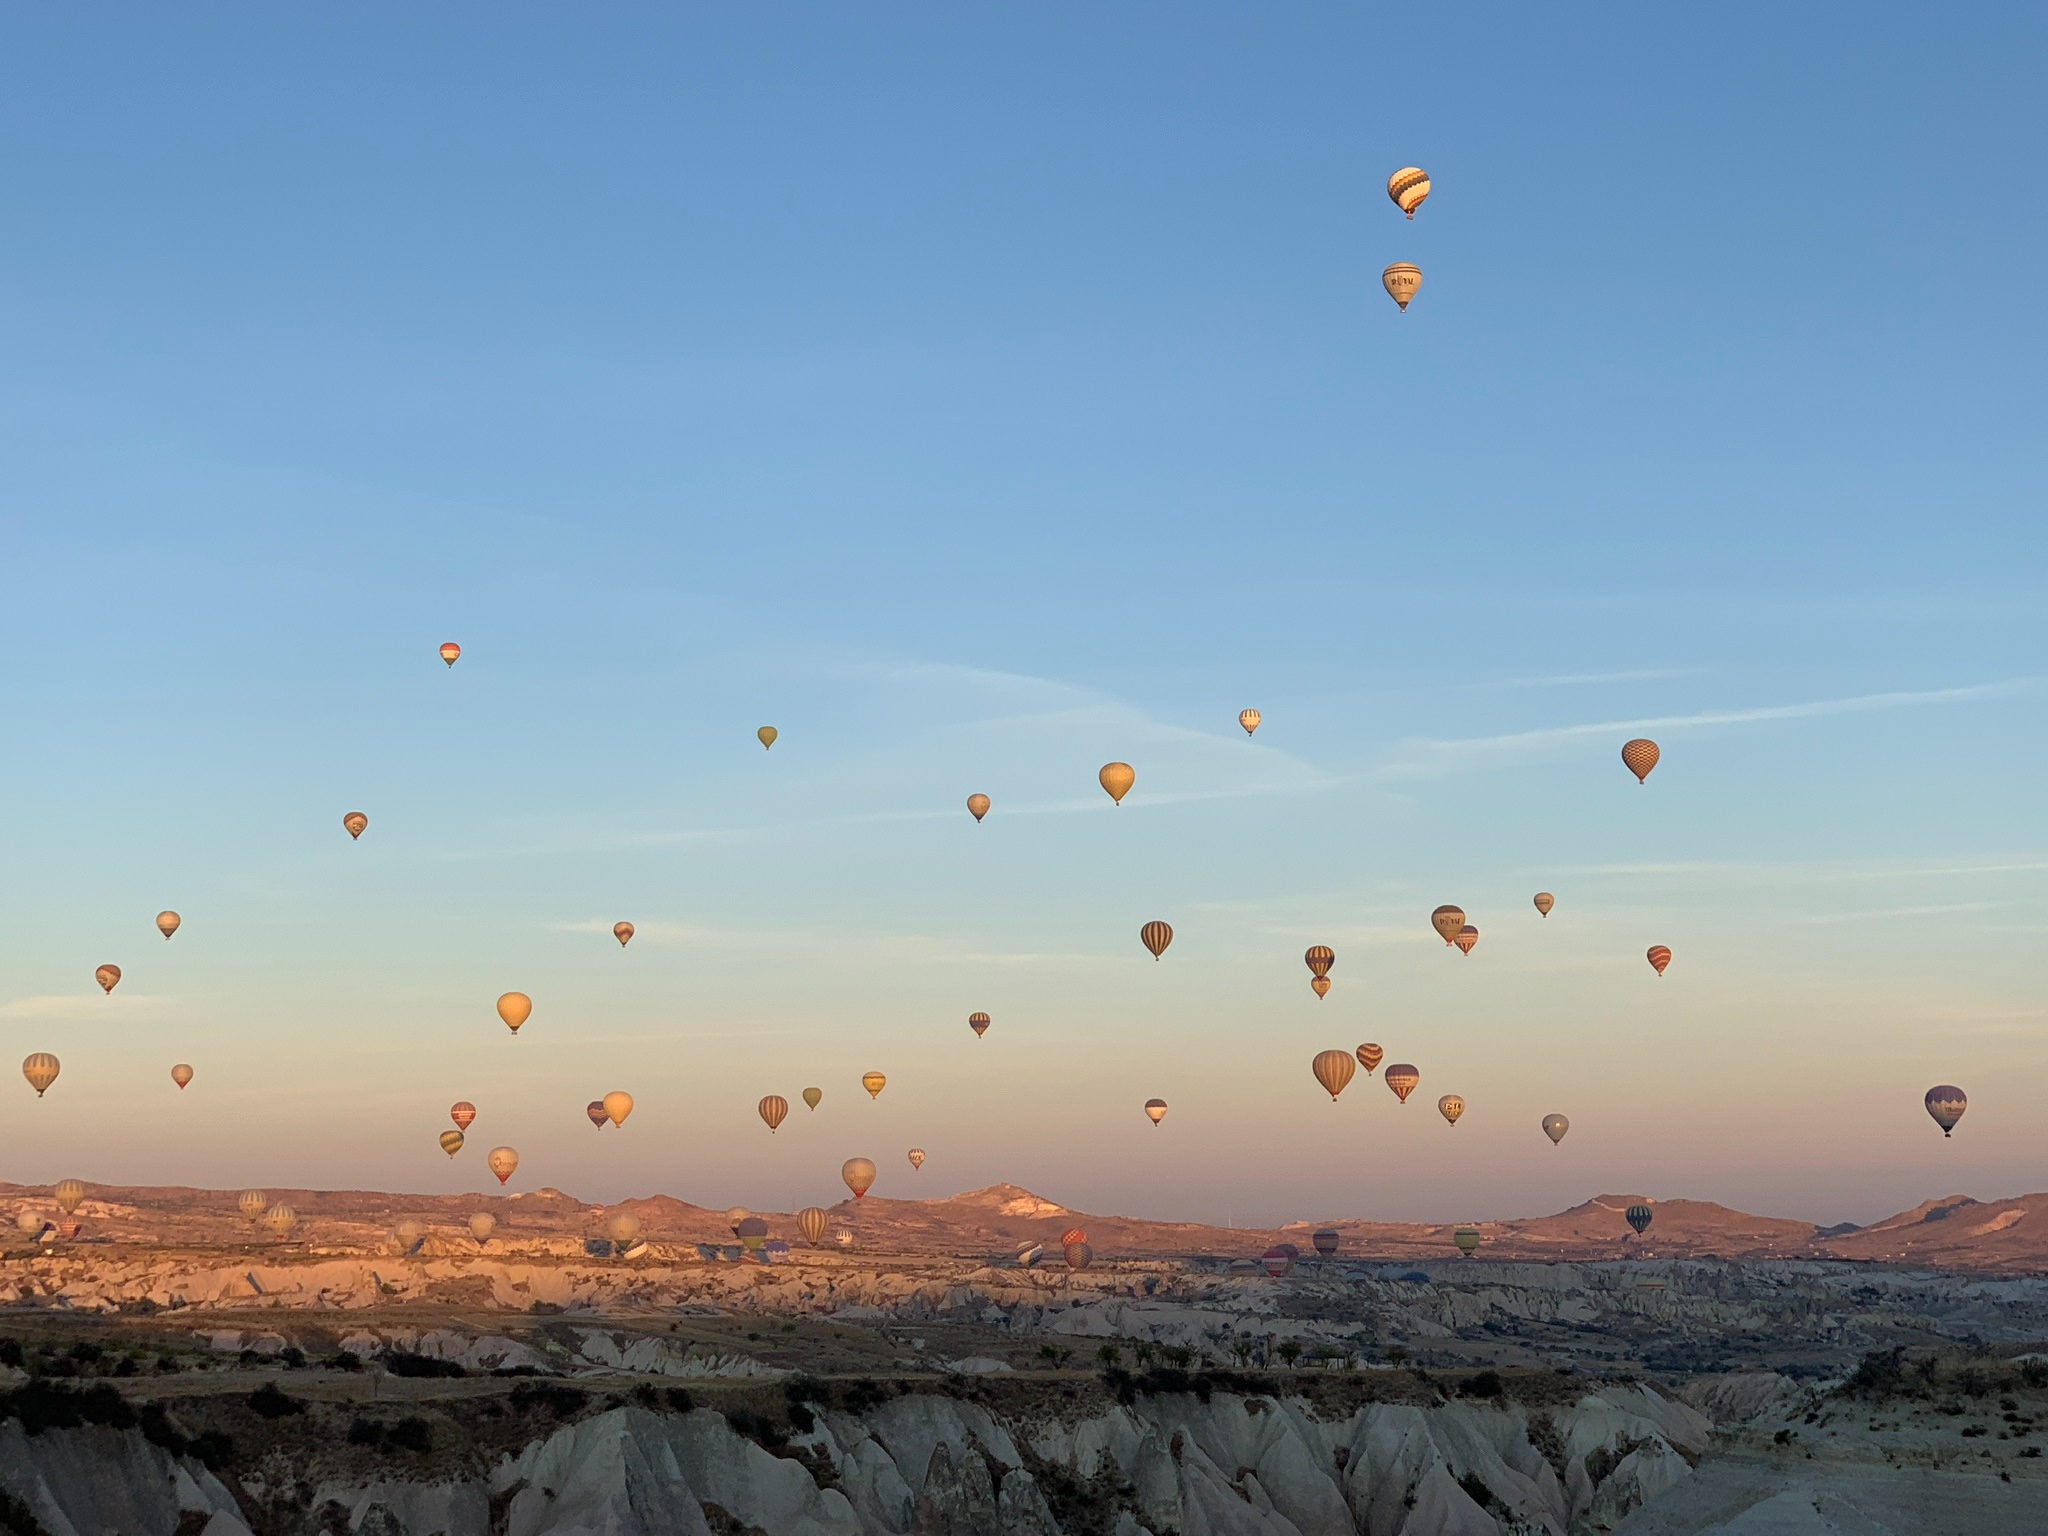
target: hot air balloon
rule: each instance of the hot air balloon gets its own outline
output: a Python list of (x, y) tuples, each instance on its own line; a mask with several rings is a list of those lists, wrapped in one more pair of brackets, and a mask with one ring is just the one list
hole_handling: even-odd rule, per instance
[(1155, 1126), (1162, 1122), (1168, 1112), (1168, 1105), (1163, 1099), (1153, 1098), (1147, 1100), (1144, 1106), (1144, 1112)]
[(1334, 1103), (1339, 1095), (1355, 1074), (1356, 1064), (1351, 1053), (1341, 1050), (1325, 1050), (1316, 1054), (1312, 1062), (1312, 1070), (1317, 1080), (1330, 1095)]
[(1423, 275), (1420, 268), (1411, 263), (1393, 263), (1382, 272), (1382, 284), (1403, 312), (1422, 285)]
[(1326, 997), (1333, 984), (1327, 976), (1316, 976), (1311, 979), (1311, 989), (1320, 999)]
[(1473, 1226), (1460, 1226), (1454, 1232), (1453, 1241), (1463, 1258), (1469, 1258), (1481, 1245), (1482, 1240), (1480, 1232)]
[(869, 1092), (871, 1099), (877, 1099), (886, 1085), (887, 1080), (885, 1075), (878, 1071), (869, 1071), (863, 1075), (861, 1082), (864, 1089)]
[(1658, 746), (1653, 740), (1638, 738), (1629, 741), (1622, 746), (1621, 753), (1624, 763), (1637, 777), (1641, 785), (1660, 760), (1661, 754)]
[(1152, 953), (1156, 962), (1161, 956), (1173, 940), (1173, 929), (1163, 921), (1154, 920), (1145, 924), (1141, 929), (1141, 941), (1146, 949)]
[(818, 1246), (826, 1230), (828, 1219), (825, 1210), (815, 1206), (809, 1206), (799, 1211), (796, 1218), (799, 1230), (807, 1243), (814, 1248)]
[(615, 1090), (607, 1093), (600, 1102), (608, 1118), (615, 1127), (621, 1127), (634, 1108), (634, 1100), (630, 1094), (621, 1090)]
[(1419, 1084), (1419, 1071), (1411, 1064), (1389, 1064), (1383, 1075), (1383, 1080), (1403, 1104)]
[(586, 1115), (595, 1127), (601, 1128), (610, 1123), (608, 1114), (602, 1100), (589, 1102), (586, 1107)]
[(1312, 1234), (1312, 1244), (1319, 1258), (1326, 1260), (1337, 1253), (1340, 1242), (1340, 1234), (1332, 1229), (1321, 1229)]
[(1383, 1048), (1375, 1043), (1360, 1044), (1355, 1053), (1360, 1063), (1371, 1076), (1384, 1057)]
[(408, 1219), (398, 1223), (394, 1230), (394, 1236), (401, 1254), (410, 1254), (423, 1242), (425, 1231), (421, 1224), (415, 1220)]
[(1035, 1266), (1043, 1256), (1043, 1245), (1028, 1240), (1018, 1246), (1015, 1256), (1015, 1262), (1020, 1267), (1029, 1268)]
[(496, 1008), (501, 1019), (515, 1036), (520, 1027), (529, 1019), (533, 1008), (532, 998), (521, 992), (512, 991), (501, 995), (497, 1001)]
[(450, 641), (442, 644), (439, 648), (439, 654), (448, 667), (452, 668), (461, 655), (461, 646), (457, 643)]
[(86, 1193), (86, 1187), (80, 1180), (67, 1178), (58, 1182), (54, 1187), (53, 1194), (56, 1203), (67, 1216), (73, 1213), (84, 1200)]
[(922, 1148), (911, 1148), (908, 1153), (908, 1159), (914, 1170), (920, 1170), (927, 1159), (927, 1155)]
[(991, 802), (988, 796), (980, 793), (970, 794), (965, 803), (978, 824), (990, 810)]
[(1625, 1218), (1629, 1226), (1639, 1235), (1645, 1232), (1653, 1220), (1653, 1212), (1649, 1204), (1637, 1203), (1629, 1206), (1626, 1211)]
[(462, 1150), (466, 1139), (463, 1131), (452, 1129), (439, 1134), (438, 1141), (442, 1150), (452, 1159)]
[(758, 729), (756, 734), (765, 750), (770, 749), (780, 734), (774, 726), (763, 726)]
[(476, 1118), (477, 1112), (475, 1106), (467, 1101), (459, 1101), (451, 1106), (450, 1117), (457, 1129), (466, 1131)]
[(35, 1052), (24, 1059), (22, 1070), (25, 1078), (35, 1088), (39, 1099), (57, 1078), (61, 1069), (58, 1058), (47, 1052)]
[(863, 1157), (856, 1157), (846, 1161), (842, 1167), (842, 1179), (857, 1200), (862, 1199), (875, 1182), (876, 1168), (872, 1161)]
[(1555, 903), (1555, 896), (1548, 892), (1538, 892), (1532, 900), (1540, 915), (1547, 918)]
[(1241, 711), (1237, 721), (1249, 737), (1254, 733), (1262, 722), (1262, 716), (1258, 710), (1250, 708)]
[(177, 1087), (182, 1090), (190, 1083), (194, 1076), (194, 1069), (188, 1064), (180, 1063), (173, 1066), (170, 1074)]
[(1416, 211), (1431, 193), (1431, 181), (1427, 172), (1418, 167), (1409, 166), (1399, 169), (1390, 176), (1387, 186), (1388, 195), (1411, 221)]
[(1092, 1261), (1093, 1255), (1092, 1248), (1085, 1241), (1066, 1245), (1063, 1250), (1064, 1259), (1070, 1270), (1077, 1271), (1086, 1270)]
[(1321, 978), (1327, 976), (1334, 963), (1334, 952), (1330, 947), (1318, 944), (1307, 949), (1303, 960), (1314, 977)]
[(1438, 1102), (1439, 1113), (1453, 1126), (1465, 1111), (1465, 1103), (1459, 1095), (1449, 1094), (1441, 1097)]
[(1662, 945), (1652, 945), (1646, 953), (1647, 961), (1661, 978), (1672, 959), (1672, 952), (1669, 947)]
[(607, 1224), (607, 1233), (617, 1248), (622, 1249), (630, 1247), (640, 1236), (643, 1229), (641, 1219), (632, 1213), (622, 1211), (612, 1215)]
[(16, 1224), (19, 1231), (32, 1237), (39, 1236), (48, 1224), (46, 1218), (34, 1212), (23, 1210), (17, 1214)]
[(352, 839), (359, 839), (369, 823), (366, 815), (358, 811), (344, 814), (343, 824)]
[(105, 993), (110, 995), (123, 976), (119, 966), (111, 964), (103, 964), (96, 969), (95, 978)]
[(1560, 1144), (1569, 1129), (1569, 1121), (1564, 1115), (1554, 1113), (1543, 1116), (1540, 1127), (1554, 1144)]
[(518, 1167), (519, 1157), (517, 1150), (509, 1146), (501, 1146), (492, 1149), (487, 1156), (487, 1166), (498, 1179), (501, 1185), (506, 1184)]
[(1926, 1109), (1943, 1131), (1946, 1139), (1967, 1109), (1967, 1099), (1962, 1089), (1950, 1085), (1939, 1085), (1927, 1091), (1924, 1100)]
[(802, 1092), (801, 1096), (809, 1109), (815, 1111), (822, 1099), (822, 1089), (815, 1087), (807, 1087)]
[(174, 935), (181, 925), (182, 919), (176, 911), (166, 910), (159, 913), (155, 921), (157, 927), (167, 941)]
[(268, 1194), (259, 1190), (245, 1190), (238, 1198), (238, 1207), (244, 1217), (252, 1221), (259, 1219), (270, 1204)]
[(467, 1225), (469, 1232), (480, 1247), (486, 1243), (495, 1229), (497, 1219), (488, 1212), (479, 1212), (469, 1216)]
[(1297, 1256), (1297, 1251), (1286, 1247), (1277, 1246), (1267, 1249), (1261, 1259), (1262, 1266), (1270, 1277), (1277, 1279), (1286, 1276), (1291, 1270)]
[(970, 1015), (968, 1021), (969, 1026), (979, 1038), (985, 1035), (992, 1021), (988, 1014), (981, 1012), (977, 1012)]
[(1069, 1229), (1061, 1235), (1062, 1247), (1077, 1243), (1085, 1243), (1089, 1239), (1086, 1230), (1077, 1227)]
[(1456, 947), (1464, 954), (1469, 955), (1479, 940), (1480, 934), (1476, 926), (1467, 923), (1459, 931), (1454, 940)]
[(762, 1098), (757, 1107), (759, 1115), (773, 1133), (787, 1116), (789, 1108), (787, 1100), (780, 1096), (771, 1094)]
[(746, 1207), (737, 1206), (729, 1209), (725, 1213), (729, 1228), (736, 1235), (741, 1222), (745, 1220), (751, 1214)]
[(1466, 916), (1462, 909), (1448, 904), (1437, 907), (1431, 915), (1431, 924), (1449, 946), (1455, 944), (1457, 936), (1465, 924)]
[(620, 921), (614, 925), (612, 930), (615, 937), (622, 948), (628, 944), (636, 932), (634, 924), (628, 921)]
[(298, 1220), (295, 1210), (287, 1204), (279, 1203), (269, 1207), (263, 1214), (262, 1221), (280, 1240), (287, 1236), (296, 1225)]
[(1135, 783), (1135, 771), (1129, 764), (1117, 761), (1104, 765), (1099, 771), (1098, 778), (1102, 787), (1118, 805)]

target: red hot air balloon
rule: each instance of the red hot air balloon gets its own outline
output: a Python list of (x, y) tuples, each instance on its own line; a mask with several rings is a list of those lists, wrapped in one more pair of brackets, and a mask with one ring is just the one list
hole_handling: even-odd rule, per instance
[(1462, 954), (1469, 955), (1479, 941), (1480, 933), (1477, 927), (1467, 923), (1460, 930), (1453, 941)]
[(457, 643), (450, 641), (442, 644), (439, 648), (439, 655), (451, 669), (462, 654), (462, 647)]
[(1669, 947), (1660, 944), (1651, 946), (1646, 954), (1647, 961), (1660, 977), (1671, 963), (1672, 953)]
[(457, 1129), (466, 1132), (477, 1116), (477, 1111), (474, 1105), (466, 1101), (459, 1101), (451, 1106), (450, 1117)]
[(1063, 1247), (1075, 1244), (1080, 1244), (1088, 1242), (1088, 1235), (1085, 1230), (1077, 1227), (1066, 1230), (1062, 1235), (1060, 1242)]
[(1261, 1261), (1266, 1273), (1274, 1279), (1282, 1278), (1288, 1274), (1295, 1262), (1296, 1251), (1283, 1246), (1276, 1246), (1267, 1250), (1262, 1256)]

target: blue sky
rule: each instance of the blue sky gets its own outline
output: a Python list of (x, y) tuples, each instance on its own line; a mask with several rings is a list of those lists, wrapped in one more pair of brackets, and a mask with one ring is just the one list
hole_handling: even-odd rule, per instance
[[(2042, 21), (2013, 8), (1961, 26), (1912, 9), (1427, 17), (1404, 37), (1344, 8), (1054, 7), (573, 15), (539, 6), (10, 14), (0, 38), (0, 1035), (66, 1062), (51, 1096), (0, 1118), (7, 1176), (480, 1189), (484, 1147), (520, 1146), (520, 1184), (777, 1206), (829, 1196), (844, 1156), (875, 1156), (889, 1195), (1013, 1180), (1079, 1206), (1215, 1219), (1520, 1215), (1616, 1188), (1853, 1220), (1942, 1194), (2048, 1188), (2037, 1106), (2048, 1081), (2042, 744)], [(1307, 1075), (1314, 1050), (1373, 1038), (1424, 1072), (1409, 1106), (1362, 1078), (1332, 1107)], [(828, 1097), (769, 1140), (751, 1105), (815, 1081)], [(1933, 1082), (1962, 1083), (1973, 1109), (1945, 1144), (1918, 1104)], [(1428, 932), (1438, 901), (1462, 903), (1484, 934), (1468, 961)], [(625, 1132), (592, 1132), (580, 1106), (617, 1085), (640, 1099)], [(1411, 224), (1381, 190), (1409, 162), (1438, 188)], [(433, 1147), (455, 1097), (484, 1110), (462, 1160)], [(1667, 759), (1638, 789), (1616, 750), (1646, 732)], [(1405, 316), (1378, 288), (1392, 260), (1426, 272)], [(1317, 1003), (1299, 952), (1332, 943), (1337, 990)], [(514, 1041), (489, 1005), (514, 986), (538, 1005)], [(1140, 774), (1121, 810), (1093, 786), (1111, 757)], [(1180, 935), (1156, 967), (1135, 937), (1156, 916)], [(1471, 1106), (1454, 1132), (1428, 1106), (1445, 1090)], [(1553, 1109), (1575, 1125), (1557, 1150), (1535, 1128)]]

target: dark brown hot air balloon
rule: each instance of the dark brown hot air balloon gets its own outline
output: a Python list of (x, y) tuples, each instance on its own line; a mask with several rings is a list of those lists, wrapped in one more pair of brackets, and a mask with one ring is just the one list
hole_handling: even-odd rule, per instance
[(590, 1102), (586, 1107), (586, 1114), (594, 1126), (601, 1128), (610, 1123), (610, 1118), (603, 1102), (599, 1100)]
[(1063, 1255), (1066, 1263), (1071, 1270), (1080, 1271), (1089, 1267), (1093, 1257), (1092, 1247), (1084, 1241), (1065, 1245)]
[(1320, 978), (1327, 976), (1334, 963), (1334, 952), (1330, 947), (1318, 944), (1307, 949), (1304, 955), (1304, 961), (1313, 976)]
[(636, 932), (634, 924), (629, 921), (620, 921), (614, 925), (612, 932), (622, 948), (628, 944)]
[(976, 1034), (978, 1038), (984, 1036), (992, 1022), (988, 1014), (981, 1012), (977, 1012), (970, 1015), (968, 1022), (970, 1027)]

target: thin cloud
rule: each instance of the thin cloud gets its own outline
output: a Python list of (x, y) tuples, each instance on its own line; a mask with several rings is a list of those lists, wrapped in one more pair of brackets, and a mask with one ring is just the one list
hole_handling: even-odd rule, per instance
[(1668, 679), (1703, 673), (1703, 668), (1655, 668), (1615, 672), (1567, 674), (1509, 680), (1500, 686), (1522, 688), (1543, 688), (1622, 683)]
[(0, 1019), (90, 1019), (105, 1021), (110, 1017), (123, 1018), (140, 1013), (157, 1012), (169, 999), (145, 994), (132, 994), (120, 997), (61, 994), (26, 997), (0, 1005)]
[(1999, 904), (1988, 902), (1921, 905), (1801, 916), (1787, 920), (1794, 925), (1827, 925), (1897, 918), (1992, 910)]

